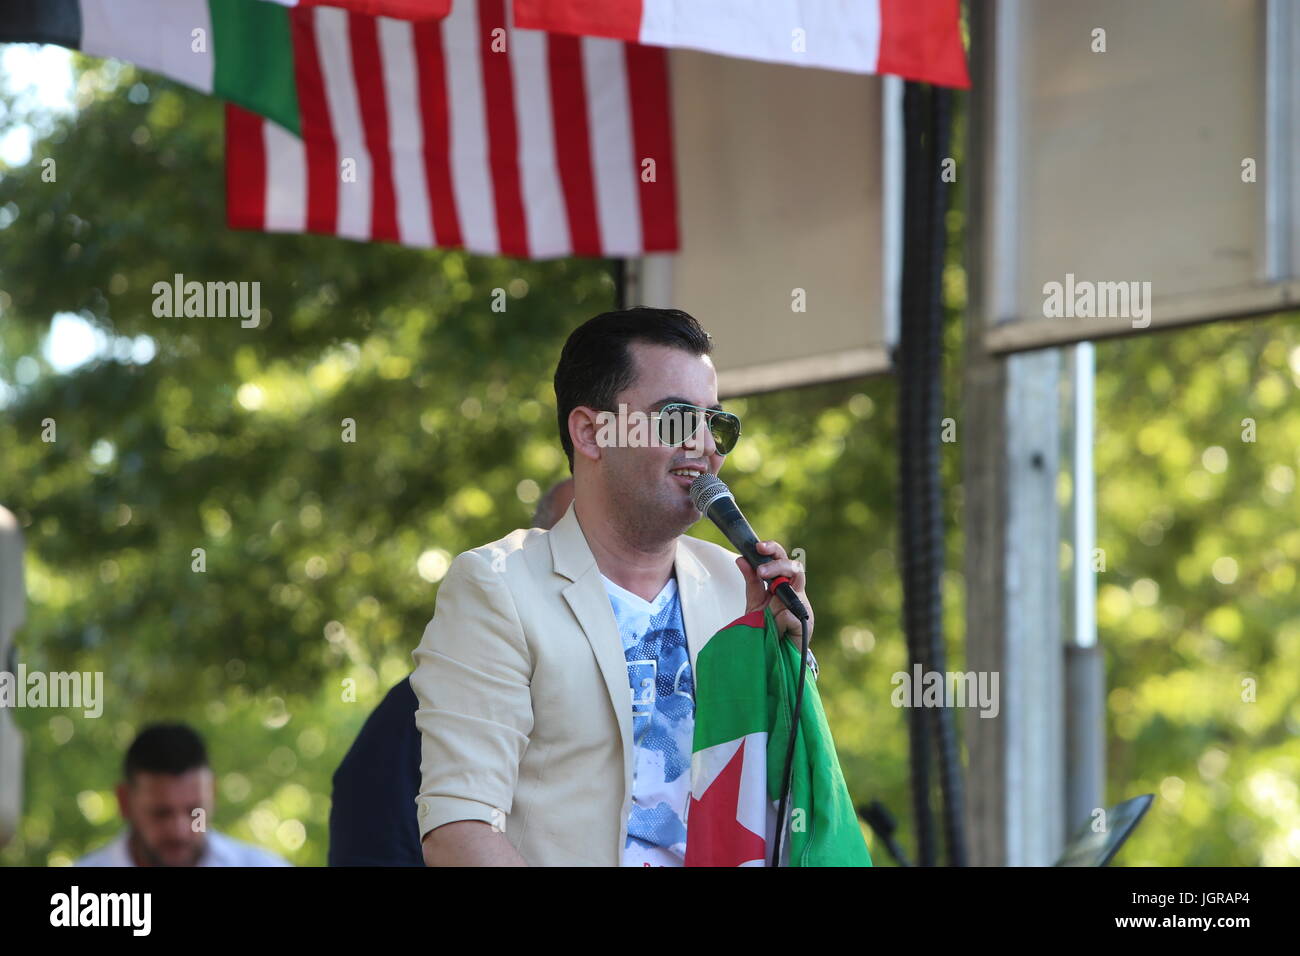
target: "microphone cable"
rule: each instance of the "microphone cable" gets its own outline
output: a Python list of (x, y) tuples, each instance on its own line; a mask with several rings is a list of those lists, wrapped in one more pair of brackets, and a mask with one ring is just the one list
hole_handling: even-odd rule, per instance
[[(802, 635), (798, 681), (792, 719), (792, 724), (789, 735), (777, 815), (777, 827), (774, 842), (771, 866), (779, 868), (782, 837), (785, 827), (786, 810), (791, 784), (794, 754), (799, 726), (806, 678), (807, 662), (810, 641), (807, 616), (795, 615), (800, 619)], [(778, 642), (786, 640), (782, 633), (778, 638)]]

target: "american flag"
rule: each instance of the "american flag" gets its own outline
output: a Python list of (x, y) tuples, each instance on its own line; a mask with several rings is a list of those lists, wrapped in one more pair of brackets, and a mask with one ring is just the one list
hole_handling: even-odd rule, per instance
[(678, 237), (666, 50), (617, 40), (518, 30), (509, 23), (507, 0), (456, 0), (446, 18), (414, 20), (374, 17), (325, 6), (298, 6), (290, 12), (301, 137), (233, 104), (227, 107), (227, 216), (232, 227), (279, 232), (311, 232), (419, 246), (461, 247), (480, 254), (543, 258), (572, 255), (623, 256), (677, 249)]

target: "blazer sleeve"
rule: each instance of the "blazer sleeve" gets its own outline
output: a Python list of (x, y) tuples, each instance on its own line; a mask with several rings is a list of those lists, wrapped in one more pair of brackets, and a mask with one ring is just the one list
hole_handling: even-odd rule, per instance
[(434, 614), (412, 656), (416, 666), (410, 680), (418, 701), (415, 719), (421, 738), (421, 789), (416, 801), (421, 840), (431, 830), (454, 821), (478, 820), (504, 830), (504, 816), (510, 812), (521, 759), (533, 727), (530, 683), (532, 660), (514, 602), (503, 573), (494, 570), (486, 559), (475, 552), (465, 552), (454, 559), (438, 591)]

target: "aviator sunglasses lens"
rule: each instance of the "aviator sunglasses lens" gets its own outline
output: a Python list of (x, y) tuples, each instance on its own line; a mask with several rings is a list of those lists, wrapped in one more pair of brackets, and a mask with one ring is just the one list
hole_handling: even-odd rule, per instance
[(727, 413), (718, 413), (713, 416), (709, 426), (719, 453), (725, 455), (729, 453), (735, 445), (739, 437), (740, 427), (739, 419)]
[(675, 405), (664, 406), (659, 417), (659, 433), (661, 442), (666, 445), (676, 447), (681, 445), (697, 433), (700, 425), (699, 412), (689, 406)]
[(685, 429), (686, 423), (682, 408), (670, 405), (664, 407), (659, 414), (658, 422), (659, 440), (665, 445), (675, 447), (680, 445), (685, 441), (689, 434)]

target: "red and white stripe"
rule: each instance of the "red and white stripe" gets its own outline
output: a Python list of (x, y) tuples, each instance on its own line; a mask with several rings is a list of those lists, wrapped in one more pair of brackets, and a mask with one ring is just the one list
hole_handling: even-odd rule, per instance
[[(314, 232), (417, 246), (461, 247), (480, 254), (543, 258), (572, 255), (629, 256), (678, 248), (678, 231), (665, 51), (603, 38), (583, 38), (513, 29), (507, 21), (505, 0), (456, 0), (448, 18), (422, 21), (373, 18), (319, 6), (292, 11), (302, 137), (294, 137), (274, 124), (230, 106), (227, 115), (228, 218), (232, 227), (284, 232)], [(641, 181), (644, 159), (654, 159), (655, 182)], [(343, 164), (348, 160), (356, 181), (345, 181)], [(506, 52), (493, 51), (498, 39), (503, 28)]]
[(368, 15), (400, 18), (412, 20), (441, 18), (448, 13), (452, 0), (269, 0), (283, 6), (293, 7), (300, 6), (333, 6)]
[(899, 75), (913, 80), (963, 88), (970, 87), (959, 24), (959, 0), (514, 0), (516, 22), (520, 27), (589, 36), (600, 36), (662, 47), (678, 47), (755, 60), (860, 73)]

